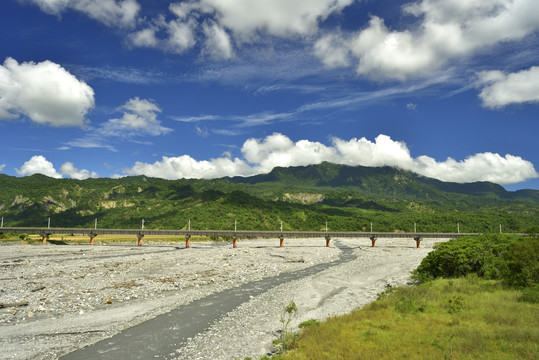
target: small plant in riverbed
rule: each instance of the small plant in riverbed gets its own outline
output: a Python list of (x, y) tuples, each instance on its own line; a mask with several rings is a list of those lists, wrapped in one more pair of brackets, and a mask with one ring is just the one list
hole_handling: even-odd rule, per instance
[(283, 308), (280, 319), (281, 325), (282, 323), (281, 335), (279, 339), (274, 340), (273, 344), (280, 347), (280, 353), (284, 350), (289, 350), (295, 348), (297, 344), (298, 339), (298, 335), (293, 332), (289, 331), (289, 327), (292, 322), (297, 316), (297, 307), (293, 299), (288, 305)]

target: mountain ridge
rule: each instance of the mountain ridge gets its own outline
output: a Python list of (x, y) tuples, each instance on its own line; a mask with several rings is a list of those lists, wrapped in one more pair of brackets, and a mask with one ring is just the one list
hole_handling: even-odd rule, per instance
[[(314, 176), (318, 175), (320, 180), (313, 185), (334, 187), (345, 186), (362, 186), (361, 178), (368, 178), (392, 175), (395, 177), (403, 177), (410, 180), (416, 180), (428, 185), (434, 186), (436, 189), (460, 194), (481, 196), (487, 194), (495, 194), (503, 198), (520, 198), (522, 194), (526, 197), (532, 196), (534, 199), (539, 200), (539, 190), (526, 189), (514, 191), (508, 191), (500, 185), (486, 181), (469, 182), (469, 183), (446, 182), (414, 173), (410, 171), (388, 166), (380, 167), (373, 167), (341, 165), (324, 162), (317, 165), (313, 165), (290, 167), (275, 167), (273, 170), (266, 174), (255, 175), (250, 177), (236, 177), (224, 178), (235, 183), (244, 183), (255, 184), (265, 182), (288, 181), (295, 181), (306, 178), (314, 181)], [(301, 175), (301, 176), (294, 175), (294, 173)]]

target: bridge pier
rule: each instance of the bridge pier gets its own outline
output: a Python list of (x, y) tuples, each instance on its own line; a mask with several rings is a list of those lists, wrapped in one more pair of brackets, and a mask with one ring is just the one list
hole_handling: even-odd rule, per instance
[(94, 244), (94, 239), (97, 235), (98, 234), (90, 233), (88, 235), (90, 238), (90, 245), (93, 246)]
[(414, 237), (414, 239), (416, 242), (416, 248), (420, 248), (421, 237)]
[(375, 247), (376, 242), (377, 238), (375, 236), (371, 236), (370, 238), (372, 246), (373, 247)]
[(280, 247), (284, 247), (284, 237), (282, 234), (280, 237)]
[(237, 237), (235, 234), (233, 237), (233, 248), (237, 248)]
[(142, 239), (144, 236), (145, 235), (140, 233), (138, 234), (137, 235), (138, 241), (137, 246), (142, 246)]
[(43, 244), (47, 244), (47, 239), (51, 234), (49, 233), (41, 232), (40, 235), (42, 238), (42, 242)]
[(186, 248), (190, 248), (190, 241), (191, 235), (185, 235), (186, 242), (185, 245)]
[(326, 236), (325, 238), (326, 242), (326, 247), (330, 247), (330, 242), (331, 238), (330, 236)]

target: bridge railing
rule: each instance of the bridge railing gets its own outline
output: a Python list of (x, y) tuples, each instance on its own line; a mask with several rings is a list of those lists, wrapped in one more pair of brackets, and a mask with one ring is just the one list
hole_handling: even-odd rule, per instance
[(373, 248), (378, 238), (402, 238), (415, 239), (418, 248), (422, 239), (429, 238), (442, 238), (447, 239), (470, 235), (477, 235), (477, 233), (443, 233), (421, 232), (359, 232), (319, 231), (269, 231), (247, 230), (191, 230), (179, 229), (175, 230), (159, 229), (126, 229), (70, 228), (32, 227), (0, 227), (0, 233), (20, 233), (37, 234), (42, 236), (44, 244), (49, 236), (55, 234), (86, 235), (90, 236), (90, 243), (93, 245), (95, 237), (99, 235), (132, 235), (138, 237), (138, 245), (142, 245), (142, 238), (147, 235), (168, 236), (184, 236), (186, 240), (186, 247), (190, 246), (190, 236), (222, 237), (231, 237), (236, 248), (238, 238), (279, 238), (282, 247), (284, 238), (325, 238), (328, 248), (330, 239), (335, 238), (367, 238), (371, 239)]

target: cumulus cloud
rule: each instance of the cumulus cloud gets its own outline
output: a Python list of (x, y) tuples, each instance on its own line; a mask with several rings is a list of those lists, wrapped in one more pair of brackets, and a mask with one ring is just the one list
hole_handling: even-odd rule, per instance
[(317, 30), (319, 21), (323, 20), (333, 13), (338, 12), (353, 2), (353, 0), (260, 0), (255, 2), (251, 0), (239, 0), (235, 1), (221, 0), (198, 0), (201, 8), (211, 9), (221, 25), (229, 29), (244, 41), (247, 41), (258, 33), (265, 33), (276, 36), (283, 37), (312, 34)]
[(6, 165), (4, 164), (0, 164), (0, 171), (1, 173)]
[(54, 178), (62, 178), (61, 174), (57, 172), (52, 163), (43, 156), (39, 155), (33, 157), (22, 165), (20, 169), (15, 169), (17, 173), (22, 176), (27, 176), (35, 174), (42, 174)]
[(506, 106), (510, 104), (531, 103), (535, 103), (539, 102), (539, 67), (535, 66), (529, 69), (514, 73), (506, 74), (500, 71), (485, 71), (478, 74), (478, 84), (483, 87), (479, 95), (482, 100), (485, 107), (494, 108), (498, 108)]
[(64, 175), (74, 179), (81, 180), (87, 179), (90, 178), (97, 178), (99, 177), (97, 173), (92, 171), (91, 172), (85, 169), (80, 170), (74, 166), (75, 165), (71, 162), (65, 162), (60, 168), (60, 172)]
[[(202, 42), (203, 53), (217, 59), (231, 59), (234, 55), (234, 44), (239, 45), (253, 42), (263, 34), (273, 36), (287, 38), (302, 37), (314, 34), (318, 29), (318, 24), (332, 14), (339, 12), (355, 0), (260, 0), (256, 1), (248, 0), (190, 0), (171, 4), (169, 10), (176, 18), (170, 21), (165, 21), (163, 15), (153, 19), (150, 26), (131, 35), (130, 40), (132, 45), (137, 46), (161, 48), (168, 51), (182, 53), (194, 47), (198, 41)], [(160, 38), (157, 34), (161, 32), (167, 35)]]
[(59, 127), (70, 126), (84, 126), (86, 113), (94, 107), (94, 90), (84, 82), (79, 80), (59, 65), (47, 60), (39, 63), (29, 62), (19, 63), (11, 58), (7, 58), (2, 66), (0, 64), (0, 120), (17, 118), (22, 116), (40, 124)]
[(161, 125), (161, 121), (157, 119), (157, 115), (161, 110), (156, 103), (151, 100), (143, 99), (136, 97), (129, 100), (123, 105), (116, 110), (124, 112), (122, 118), (111, 119), (104, 123), (97, 131), (104, 136), (134, 136), (147, 135), (156, 136), (165, 134), (173, 130)]
[[(59, 179), (65, 176), (75, 179), (81, 180), (91, 178), (98, 178), (98, 173), (84, 169), (80, 170), (74, 166), (73, 162), (67, 162), (62, 165), (59, 172), (55, 169), (53, 164), (41, 155), (33, 156), (33, 157), (22, 165), (20, 169), (15, 169), (18, 175), (23, 176), (29, 176), (35, 174), (42, 174), (50, 177)], [(0, 166), (0, 171), (1, 171), (3, 166)]]
[(504, 156), (494, 153), (487, 152), (473, 155), (468, 157), (463, 161), (459, 161), (449, 158), (443, 162), (437, 162), (432, 158), (425, 156), (421, 156), (414, 160), (413, 166), (410, 170), (414, 171), (420, 174), (438, 179), (444, 181), (459, 182), (488, 181), (504, 185), (516, 183), (532, 178), (539, 177), (532, 164), (520, 157), (508, 154)]
[(131, 175), (139, 175), (143, 174), (148, 176), (169, 179), (192, 178), (217, 178), (227, 176), (233, 176), (253, 173), (249, 165), (244, 161), (237, 158), (232, 159), (227, 156), (209, 160), (198, 161), (187, 155), (176, 157), (163, 157), (161, 161), (157, 161), (152, 164), (137, 162), (131, 169), (127, 169), (125, 173)]
[(144, 175), (169, 179), (190, 178), (212, 178), (226, 176), (247, 176), (268, 172), (277, 166), (301, 166), (320, 163), (324, 161), (354, 166), (390, 166), (412, 171), (422, 175), (445, 181), (460, 182), (489, 181), (500, 184), (511, 184), (539, 176), (535, 170), (533, 164), (519, 157), (508, 154), (504, 156), (488, 152), (476, 154), (460, 161), (449, 158), (441, 163), (428, 156), (412, 157), (406, 143), (393, 140), (388, 136), (381, 134), (373, 141), (363, 138), (346, 140), (334, 137), (329, 146), (321, 143), (305, 140), (294, 142), (285, 135), (275, 133), (263, 139), (252, 138), (245, 141), (241, 150), (244, 157), (231, 159), (229, 153), (215, 159), (198, 161), (187, 155), (176, 157), (166, 157), (152, 164), (138, 162), (130, 169), (124, 170), (127, 175)]
[(422, 0), (414, 2), (403, 7), (404, 15), (409, 15), (421, 20), (411, 28), (398, 31), (387, 27), (382, 19), (376, 16), (372, 17), (367, 27), (355, 33), (345, 34), (338, 32), (330, 33), (320, 38), (315, 46), (315, 54), (328, 66), (345, 66), (349, 64), (349, 59), (354, 58), (357, 62), (356, 70), (358, 74), (377, 79), (394, 79), (403, 80), (409, 77), (421, 75), (427, 71), (437, 69), (453, 57), (469, 55), (480, 50), (503, 42), (519, 40), (539, 29), (539, 2), (532, 0), (503, 0), (481, 1), (441, 0)]
[(248, 139), (243, 145), (241, 150), (246, 161), (254, 165), (253, 171), (257, 173), (265, 173), (277, 166), (297, 166), (321, 163), (323, 161), (337, 162), (338, 156), (335, 149), (324, 145), (318, 142), (313, 142), (306, 140), (301, 140), (295, 143), (285, 135), (276, 133), (267, 137), (263, 140), (254, 138)]
[(82, 13), (93, 19), (101, 22), (108, 26), (115, 27), (130, 27), (135, 25), (137, 15), (141, 7), (136, 0), (29, 0), (41, 8), (41, 10), (49, 14), (58, 15), (69, 9), (77, 11)]

